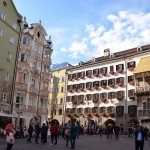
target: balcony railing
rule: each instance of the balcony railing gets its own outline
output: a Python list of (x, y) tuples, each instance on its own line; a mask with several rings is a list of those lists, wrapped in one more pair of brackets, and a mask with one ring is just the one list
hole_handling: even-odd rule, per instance
[(15, 112), (25, 112), (26, 110), (26, 105), (22, 104), (16, 104), (15, 110), (17, 111)]
[(150, 84), (149, 86), (141, 87), (136, 87), (136, 91), (139, 92), (149, 92), (150, 90)]
[(138, 117), (150, 117), (150, 109), (141, 109), (143, 110), (138, 110)]

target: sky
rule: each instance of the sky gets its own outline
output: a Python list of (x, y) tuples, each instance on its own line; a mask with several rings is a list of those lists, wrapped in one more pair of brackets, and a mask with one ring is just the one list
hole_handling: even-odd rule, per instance
[(14, 3), (18, 11), (21, 15), (26, 17), (27, 22), (30, 24), (39, 22), (41, 20), (43, 26), (49, 35), (45, 38), (51, 37), (53, 43), (52, 64), (58, 64), (63, 62), (67, 62), (73, 65), (77, 64), (81, 61), (86, 62), (94, 57), (98, 57), (103, 56), (104, 49), (109, 48), (111, 53), (120, 51), (135, 47), (142, 45), (150, 44), (150, 0), (13, 0)]

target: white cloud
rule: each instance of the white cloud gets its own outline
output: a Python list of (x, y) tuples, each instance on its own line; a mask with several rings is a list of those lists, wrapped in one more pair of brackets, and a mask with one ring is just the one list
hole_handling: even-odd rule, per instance
[(78, 43), (76, 38), (75, 42), (74, 40), (68, 49), (69, 55), (69, 57), (76, 58), (83, 58), (83, 54), (90, 59), (90, 58), (94, 57), (98, 57), (102, 55), (103, 55), (103, 49), (108, 48), (110, 48), (111, 52), (115, 52), (127, 49), (141, 45), (150, 43), (150, 37), (149, 39), (150, 31), (150, 13), (146, 13), (140, 12), (134, 13), (127, 11), (121, 11), (117, 13), (119, 14), (109, 14), (106, 18), (107, 25), (106, 27), (104, 22), (102, 25), (102, 22), (99, 26), (92, 24), (86, 25), (85, 30), (87, 34), (86, 36), (81, 38), (82, 39), (78, 39)]
[(65, 52), (67, 52), (67, 49), (65, 48), (61, 48), (60, 51)]

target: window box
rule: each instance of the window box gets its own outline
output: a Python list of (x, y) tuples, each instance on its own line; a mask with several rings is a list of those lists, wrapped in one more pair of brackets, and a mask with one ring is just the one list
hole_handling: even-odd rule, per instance
[(134, 100), (135, 100), (135, 96), (129, 96), (129, 99)]
[(122, 99), (123, 101), (124, 96), (117, 96), (117, 100), (121, 101)]
[(123, 82), (122, 84), (121, 82), (117, 84), (118, 86), (122, 87), (123, 86)]
[(114, 71), (110, 71), (109, 74), (113, 75), (114, 73)]
[(129, 84), (134, 86), (134, 81), (129, 81)]
[(134, 67), (130, 67), (130, 68), (127, 69), (132, 72), (134, 69)]
[(117, 69), (117, 73), (123, 73), (123, 70), (119, 69), (118, 71)]
[(104, 72), (101, 73), (102, 76), (106, 76), (106, 73)]
[(97, 103), (99, 101), (97, 99), (93, 99), (93, 103)]
[(106, 85), (102, 85), (102, 88), (106, 89), (108, 87)]
[(106, 102), (106, 98), (101, 98), (101, 100), (104, 104)]
[(100, 75), (98, 74), (93, 74), (94, 77), (98, 77)]

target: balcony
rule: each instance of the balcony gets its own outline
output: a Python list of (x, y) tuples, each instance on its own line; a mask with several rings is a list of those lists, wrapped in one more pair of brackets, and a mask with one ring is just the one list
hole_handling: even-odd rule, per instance
[(26, 112), (26, 105), (22, 104), (17, 104), (17, 102), (15, 108), (16, 112)]
[(33, 95), (38, 95), (38, 90), (39, 92), (38, 88), (35, 87), (35, 85), (31, 85), (30, 88), (30, 93)]
[(38, 109), (38, 113), (43, 114), (47, 114), (48, 112), (47, 108), (39, 107)]
[(49, 58), (44, 57), (43, 59), (43, 63), (49, 65), (51, 65), (51, 59)]
[(50, 74), (45, 72), (42, 72), (42, 79), (43, 79), (48, 82), (49, 82), (50, 78)]
[(49, 90), (40, 90), (40, 96), (47, 97), (48, 97), (49, 92), (47, 91)]
[(18, 69), (23, 70), (23, 69), (29, 71), (30, 71), (30, 66), (28, 62), (20, 61), (18, 63)]
[(137, 93), (150, 92), (150, 84), (149, 86), (144, 86), (146, 87), (142, 86), (144, 87), (136, 87), (136, 91)]
[(23, 44), (21, 42), (20, 47), (20, 51), (23, 53), (27, 53), (25, 54), (31, 55), (32, 46)]
[(150, 109), (140, 109), (142, 110), (138, 110), (138, 117), (142, 119), (146, 119), (150, 118)]
[(29, 86), (25, 83), (16, 82), (15, 87), (16, 90), (21, 91), (27, 92), (28, 87)]
[(36, 113), (37, 111), (35, 106), (31, 106), (29, 105), (27, 109), (28, 112), (31, 113)]

